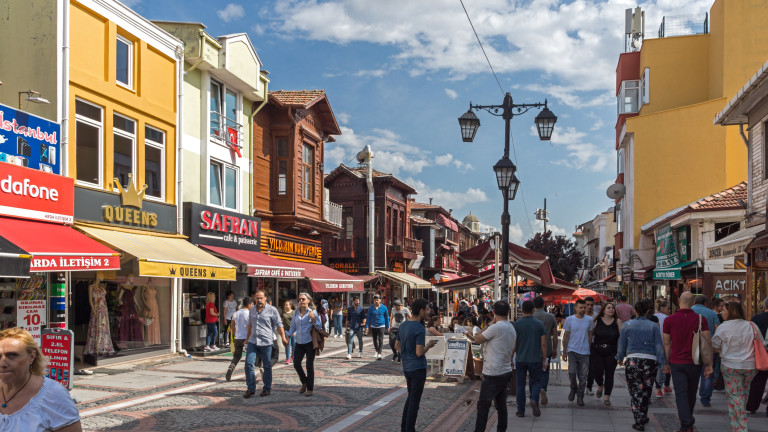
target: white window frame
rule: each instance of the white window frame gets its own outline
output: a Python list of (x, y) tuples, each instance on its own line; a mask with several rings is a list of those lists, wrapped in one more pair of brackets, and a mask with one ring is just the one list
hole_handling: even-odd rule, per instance
[(166, 149), (165, 145), (166, 137), (166, 132), (161, 129), (145, 124), (145, 129), (152, 129), (162, 134), (162, 142), (160, 143), (148, 138), (146, 132), (144, 136), (145, 151), (144, 152), (144, 172), (145, 184), (146, 182), (146, 145), (160, 150), (161, 157), (160, 162), (160, 197), (155, 197), (145, 193), (145, 199), (148, 199), (158, 201), (165, 201), (165, 177), (166, 173), (165, 167)]
[[(206, 175), (208, 179), (206, 190), (208, 204), (211, 206), (224, 209), (238, 211), (240, 207), (240, 189), (241, 185), (240, 176), (240, 170), (238, 166), (226, 162), (215, 158), (210, 158)], [(215, 204), (211, 202), (210, 189), (211, 184), (210, 167), (213, 163), (221, 167), (220, 191), (221, 195), (221, 204)], [(225, 170), (230, 169), (234, 171), (235, 175), (235, 207), (226, 207), (226, 195)]]
[[(638, 113), (641, 105), (640, 92), (640, 80), (627, 80), (622, 82), (619, 93), (617, 97), (617, 115), (626, 114)], [(637, 110), (631, 111), (626, 110), (626, 104), (625, 95), (631, 90), (637, 90), (637, 97), (636, 106)]]
[(650, 68), (646, 67), (641, 78), (640, 83), (640, 93), (641, 91), (640, 97), (641, 105), (649, 104), (650, 102), (649, 86), (650, 76)]
[[(221, 145), (226, 147), (228, 142), (227, 135), (227, 119), (226, 114), (228, 110), (226, 103), (226, 96), (228, 91), (234, 92), (236, 99), (236, 118), (233, 119), (238, 126), (238, 144), (243, 147), (244, 134), (243, 125), (238, 121), (242, 116), (243, 95), (237, 89), (230, 87), (222, 81), (214, 77), (210, 77), (209, 81), (208, 92), (209, 96), (208, 101), (209, 105), (208, 109), (209, 113), (208, 122), (209, 120), (208, 134), (213, 141)], [(214, 135), (210, 117), (210, 113), (214, 112), (210, 103), (212, 82), (218, 85), (221, 93), (218, 95), (221, 112), (219, 112), (219, 136)]]
[[(76, 183), (80, 185), (102, 187), (104, 179), (104, 115), (105, 109), (101, 106), (79, 98), (75, 101), (87, 104), (99, 109), (101, 113), (101, 120), (97, 122), (89, 117), (85, 117), (76, 113), (75, 115), (76, 123), (81, 122), (99, 129), (98, 157), (97, 158), (99, 167), (98, 168), (98, 184), (93, 183), (77, 179), (77, 175), (75, 175)], [(75, 149), (77, 149), (77, 142), (75, 142)]]
[[(134, 43), (126, 38), (118, 34), (116, 37), (116, 43), (121, 42), (127, 45), (128, 49), (128, 54), (127, 52), (128, 60), (128, 82), (124, 83), (118, 80), (116, 75), (116, 83), (121, 86), (133, 91), (133, 68), (134, 64), (133, 59)], [(115, 66), (117, 66), (117, 56), (116, 61)]]
[(624, 154), (625, 152), (623, 147), (617, 150), (617, 175), (624, 173)]
[[(131, 172), (133, 181), (137, 190), (139, 189), (138, 180), (137, 160), (138, 156), (137, 135), (138, 121), (123, 114), (113, 111), (113, 116), (121, 117), (134, 123), (134, 134), (115, 127), (113, 122), (113, 126), (112, 130), (113, 134), (112, 146), (113, 158), (113, 177), (118, 176), (114, 171), (114, 164), (115, 144), (114, 135), (118, 135), (124, 138), (132, 140), (132, 151)], [(117, 185), (113, 185), (113, 190), (117, 191)], [(130, 187), (126, 184), (121, 185), (125, 188)]]

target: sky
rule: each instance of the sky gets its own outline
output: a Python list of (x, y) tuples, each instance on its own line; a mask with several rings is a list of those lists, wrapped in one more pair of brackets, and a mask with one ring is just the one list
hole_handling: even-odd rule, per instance
[(655, 37), (662, 17), (708, 12), (713, 0), (500, 0), (463, 0), (499, 82), (495, 79), (459, 0), (260, 0), (256, 1), (170, 0), (123, 0), (125, 4), (150, 20), (202, 22), (212, 36), (246, 32), (271, 79), (270, 90), (324, 89), (343, 133), (326, 146), (326, 173), (342, 163), (355, 166), (354, 156), (367, 144), (374, 150), (374, 168), (395, 175), (418, 190), (417, 200), (442, 205), (461, 221), (471, 210), (486, 228), (500, 230), (503, 201), (491, 167), (504, 155), (504, 120), (483, 111), (477, 112), (481, 125), (473, 143), (462, 143), (457, 119), (473, 104), (501, 105), (505, 92), (510, 92), (515, 103), (547, 102), (558, 119), (551, 142), (539, 141), (534, 124), (538, 109), (512, 118), (513, 159), (521, 185), (516, 199), (510, 203), (510, 240), (522, 244), (543, 228), (532, 213), (546, 201), (550, 219), (547, 228), (557, 234), (572, 235), (576, 226), (613, 207), (604, 190), (616, 179), (615, 128), (616, 119), (615, 70), (619, 55), (624, 51), (624, 9), (640, 6), (646, 13), (646, 38)]

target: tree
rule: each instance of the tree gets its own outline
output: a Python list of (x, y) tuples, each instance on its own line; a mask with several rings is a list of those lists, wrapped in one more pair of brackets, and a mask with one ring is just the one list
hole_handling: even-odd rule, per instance
[(573, 281), (584, 259), (584, 254), (578, 250), (574, 242), (563, 235), (558, 235), (554, 236), (550, 230), (544, 233), (536, 233), (534, 237), (528, 240), (524, 247), (549, 257), (549, 263), (554, 276), (567, 281)]

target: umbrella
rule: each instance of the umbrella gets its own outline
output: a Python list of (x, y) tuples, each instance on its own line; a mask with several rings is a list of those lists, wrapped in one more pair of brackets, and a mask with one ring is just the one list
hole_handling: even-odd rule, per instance
[(586, 299), (586, 297), (592, 297), (596, 301), (604, 301), (609, 299), (609, 297), (605, 295), (598, 293), (595, 291), (588, 289), (582, 287), (575, 290), (573, 293), (574, 300), (577, 299)]

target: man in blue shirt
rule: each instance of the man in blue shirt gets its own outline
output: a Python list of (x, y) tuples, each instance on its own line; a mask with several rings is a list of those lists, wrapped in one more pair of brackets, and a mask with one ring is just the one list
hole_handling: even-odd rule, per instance
[(281, 337), (284, 345), (288, 344), (279, 313), (275, 307), (267, 304), (266, 295), (262, 289), (255, 293), (255, 307), (250, 309), (246, 338), (248, 342), (247, 346), (245, 370), (247, 386), (248, 388), (242, 397), (248, 398), (255, 394), (255, 380), (254, 365), (257, 354), (263, 361), (264, 374), (263, 379), (264, 387), (259, 396), (267, 396), (271, 393), (272, 375), (272, 367), (271, 356), (275, 332)]
[(374, 304), (369, 308), (366, 321), (366, 333), (370, 330), (373, 340), (376, 360), (381, 360), (381, 355), (383, 344), (383, 337), (386, 331), (388, 334), (389, 324), (389, 312), (386, 306), (381, 303), (380, 295), (376, 294), (374, 297)]
[[(695, 305), (691, 307), (692, 310), (707, 320), (711, 336), (714, 335), (716, 327), (720, 324), (717, 314), (706, 306), (706, 297), (703, 295), (697, 295), (694, 300)], [(702, 368), (699, 391), (700, 400), (703, 407), (710, 407), (714, 384), (715, 374), (711, 374), (707, 377), (705, 377)]]
[(516, 361), (517, 413), (518, 418), (524, 416), (526, 399), (526, 376), (528, 376), (530, 388), (530, 404), (535, 418), (541, 415), (539, 406), (541, 383), (541, 377), (547, 356), (547, 339), (543, 323), (533, 317), (534, 305), (533, 301), (525, 301), (522, 305), (523, 317), (513, 323), (517, 336)]
[(366, 317), (367, 313), (364, 308), (360, 306), (360, 301), (359, 297), (354, 297), (353, 304), (348, 310), (347, 323), (346, 327), (347, 333), (347, 344), (348, 350), (347, 359), (351, 359), (354, 348), (354, 338), (357, 337), (358, 343), (358, 358), (362, 358), (363, 342), (363, 334), (366, 323)]
[(433, 339), (425, 345), (426, 329), (421, 322), (428, 316), (427, 299), (419, 298), (412, 303), (412, 314), (405, 322), (400, 325), (395, 344), (395, 348), (400, 354), (407, 385), (408, 395), (405, 402), (401, 423), (401, 432), (415, 432), (415, 424), (426, 379), (427, 363), (425, 353), (437, 343)]

